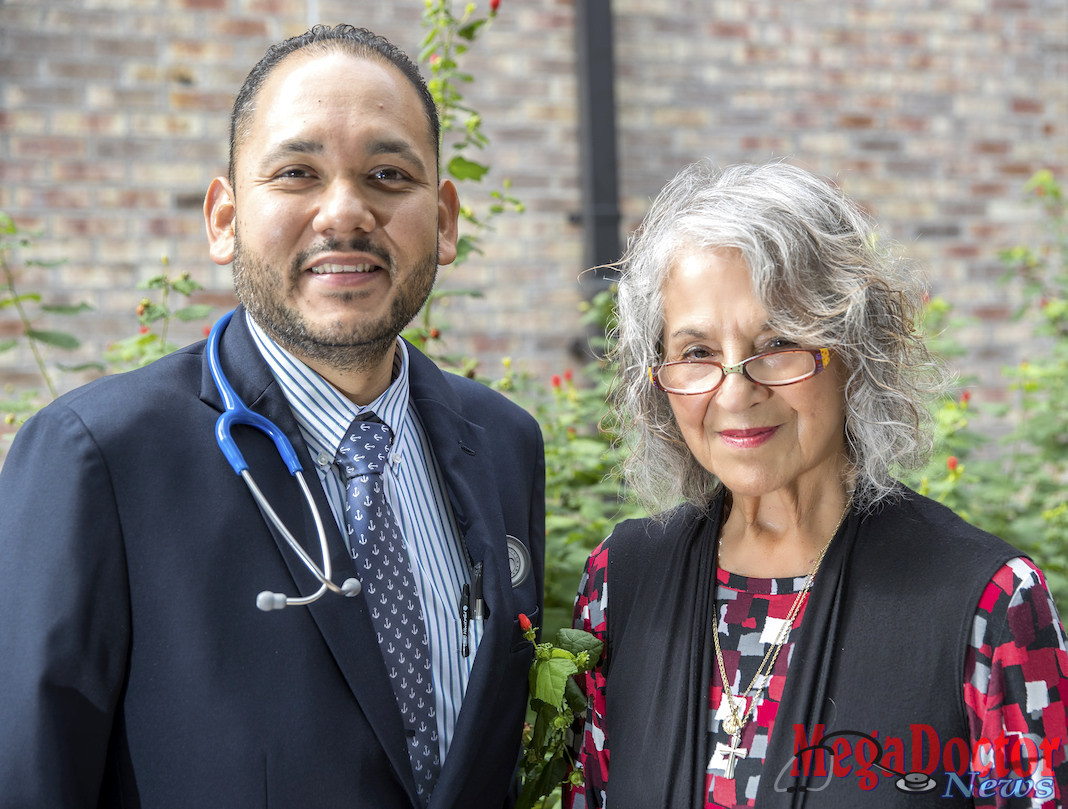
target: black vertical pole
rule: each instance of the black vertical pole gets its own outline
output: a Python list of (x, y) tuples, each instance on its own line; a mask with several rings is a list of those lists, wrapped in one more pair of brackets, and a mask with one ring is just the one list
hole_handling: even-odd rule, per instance
[[(613, 34), (611, 0), (579, 0), (575, 3), (579, 77), (579, 112), (582, 177), (582, 225), (584, 229), (584, 270), (617, 261), (620, 256), (620, 215), (618, 206)], [(598, 270), (581, 275), (583, 291), (589, 297), (609, 284), (613, 273)]]

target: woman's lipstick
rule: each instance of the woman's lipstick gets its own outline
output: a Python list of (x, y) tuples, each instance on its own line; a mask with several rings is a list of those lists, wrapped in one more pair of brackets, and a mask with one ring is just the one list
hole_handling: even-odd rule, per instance
[(759, 447), (771, 439), (778, 430), (776, 426), (742, 429), (732, 429), (719, 431), (719, 436), (724, 443), (731, 447), (742, 449), (749, 449)]

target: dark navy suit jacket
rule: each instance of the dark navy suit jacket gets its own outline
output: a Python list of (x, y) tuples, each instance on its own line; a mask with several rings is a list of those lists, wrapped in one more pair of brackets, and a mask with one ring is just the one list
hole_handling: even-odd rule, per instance
[[(185, 809), (257, 807), (412, 807), (418, 805), (396, 702), (362, 597), (347, 599), (329, 593), (313, 605), (264, 614), (254, 606), (258, 591), (314, 593), (317, 584), (290, 549), (268, 529), (254, 502), (217, 447), (212, 429), (222, 408), (201, 342), (135, 372), (97, 380), (50, 405), (21, 427), (0, 476), (0, 807), (141, 807)], [(544, 464), (541, 433), (531, 416), (483, 385), (441, 371), (411, 348), (411, 397), (434, 448), (469, 557), (484, 564), (485, 629), (450, 750), (430, 807), (499, 807), (511, 804), (532, 651), (517, 625), (520, 611), (536, 620), (542, 605), (544, 542)], [(289, 407), (238, 315), (222, 335), (221, 362), (241, 399), (283, 428), (301, 457), (320, 511), (327, 519), (336, 581), (353, 569)], [(234, 433), (260, 487), (294, 534), (319, 558), (315, 528), (299, 491), (267, 437), (252, 429), (238, 427)], [(517, 537), (530, 548), (535, 573), (515, 589), (511, 584), (505, 535)]]

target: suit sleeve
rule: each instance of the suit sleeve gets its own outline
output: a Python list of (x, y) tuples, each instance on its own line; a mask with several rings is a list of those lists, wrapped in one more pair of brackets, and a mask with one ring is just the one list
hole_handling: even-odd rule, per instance
[(19, 432), (0, 472), (0, 614), (4, 617), (0, 649), (0, 808), (96, 806), (115, 713), (124, 676), (130, 635), (127, 577), (118, 513), (108, 471), (95, 441), (74, 411), (55, 404), (33, 417)]

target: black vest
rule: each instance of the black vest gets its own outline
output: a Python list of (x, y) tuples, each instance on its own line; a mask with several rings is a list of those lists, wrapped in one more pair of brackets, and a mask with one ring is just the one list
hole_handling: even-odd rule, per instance
[[(942, 505), (903, 488), (901, 498), (867, 515), (850, 513), (831, 545), (809, 596), (755, 801), (759, 809), (874, 806), (913, 809), (974, 805), (944, 774), (947, 747), (951, 768), (966, 768), (970, 735), (962, 693), (964, 660), (978, 600), (997, 568), (1021, 553), (999, 539), (968, 524)], [(713, 664), (711, 639), (720, 497), (705, 518), (692, 506), (681, 507), (665, 522), (636, 519), (619, 524), (607, 542), (609, 586), (606, 715), (610, 762), (607, 798), (612, 809), (693, 809), (704, 806), (704, 775), (709, 757), (707, 699)], [(839, 777), (813, 759), (793, 767), (798, 749), (821, 744), (839, 751)], [(860, 734), (875, 737), (884, 748), (880, 762), (893, 776), (871, 764), (875, 747)]]

